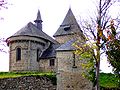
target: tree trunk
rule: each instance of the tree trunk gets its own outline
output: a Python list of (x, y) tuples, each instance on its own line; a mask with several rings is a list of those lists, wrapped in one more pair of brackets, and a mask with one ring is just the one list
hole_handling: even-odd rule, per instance
[(102, 10), (102, 6), (101, 8), (102, 0), (99, 1), (99, 7), (98, 18), (97, 25), (98, 23), (97, 34), (97, 53), (96, 60), (97, 58), (96, 65), (96, 90), (100, 90), (99, 78), (100, 74), (99, 75), (100, 71), (100, 47), (101, 49), (100, 45), (101, 43), (100, 42), (101, 36), (100, 38), (101, 25), (101, 20), (102, 16), (101, 18)]
[(100, 90), (99, 77), (100, 73), (99, 75), (100, 71), (100, 47), (98, 47), (97, 50), (97, 55), (96, 68), (96, 90)]

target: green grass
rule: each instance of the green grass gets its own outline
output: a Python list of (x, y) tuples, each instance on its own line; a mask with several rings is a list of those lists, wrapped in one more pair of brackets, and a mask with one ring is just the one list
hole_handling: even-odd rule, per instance
[(14, 78), (24, 76), (43, 76), (47, 77), (52, 81), (53, 85), (56, 85), (57, 81), (56, 83), (57, 79), (56, 81), (56, 75), (54, 73), (50, 73), (36, 72), (0, 72), (0, 76), (1, 80), (3, 78)]
[(42, 76), (55, 76), (55, 74), (53, 73), (45, 73), (41, 72), (43, 73), (39, 72), (0, 72), (0, 78), (11, 78), (23, 76), (36, 76), (34, 75), (39, 76), (37, 75)]
[(114, 88), (118, 87), (118, 78), (114, 76), (116, 75), (109, 73), (101, 73), (100, 76), (100, 86), (103, 87), (110, 88)]

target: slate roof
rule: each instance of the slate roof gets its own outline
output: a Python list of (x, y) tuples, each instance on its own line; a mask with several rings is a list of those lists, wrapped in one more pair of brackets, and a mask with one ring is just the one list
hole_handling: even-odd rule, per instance
[[(62, 23), (54, 35), (53, 34), (54, 37), (58, 36), (71, 34), (78, 33), (82, 33), (82, 31), (79, 26), (75, 18), (75, 16), (74, 16), (72, 11), (70, 7)], [(65, 30), (66, 27), (70, 27), (70, 30)]]
[[(18, 31), (13, 35), (11, 37), (20, 36), (30, 36), (46, 39), (44, 40), (48, 40), (54, 43), (56, 43), (58, 42), (51, 37), (45, 33), (41, 30), (38, 29), (33, 23), (29, 22), (27, 25)], [(9, 37), (9, 38), (10, 38), (10, 37)]]
[(37, 17), (35, 21), (42, 21), (41, 17), (40, 10), (38, 10)]
[(76, 43), (76, 39), (73, 39), (63, 44), (55, 50), (58, 51), (67, 51), (76, 50), (76, 48), (72, 45), (75, 41)]
[(59, 44), (51, 44), (49, 48), (45, 51), (43, 53), (41, 57), (40, 58), (40, 59), (45, 58), (55, 58), (56, 56), (56, 49), (61, 45)]

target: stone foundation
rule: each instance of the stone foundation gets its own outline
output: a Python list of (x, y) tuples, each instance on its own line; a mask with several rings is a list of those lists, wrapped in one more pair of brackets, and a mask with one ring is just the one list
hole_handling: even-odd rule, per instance
[(46, 77), (42, 76), (23, 76), (25, 77), (10, 78), (4, 79), (0, 79), (0, 90), (56, 90), (56, 85), (53, 85), (50, 79)]

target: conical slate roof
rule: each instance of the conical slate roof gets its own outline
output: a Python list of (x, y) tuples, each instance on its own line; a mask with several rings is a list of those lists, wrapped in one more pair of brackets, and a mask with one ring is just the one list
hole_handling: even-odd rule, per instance
[(54, 37), (59, 36), (71, 34), (77, 33), (81, 33), (82, 32), (75, 18), (75, 16), (74, 16), (72, 11), (70, 7), (62, 23), (54, 35), (53, 34)]
[(37, 17), (35, 21), (35, 22), (40, 21), (42, 21), (41, 17), (40, 10), (38, 10)]
[(21, 29), (13, 35), (10, 37), (19, 36), (31, 36), (45, 39), (50, 41), (54, 43), (57, 43), (54, 39), (45, 33), (41, 30), (38, 29), (33, 23), (29, 22), (26, 26)]

